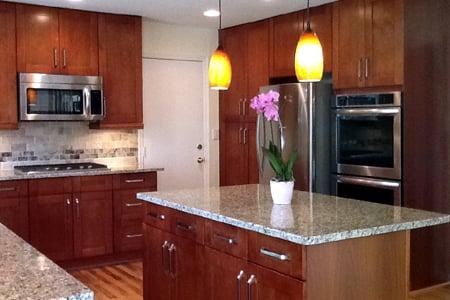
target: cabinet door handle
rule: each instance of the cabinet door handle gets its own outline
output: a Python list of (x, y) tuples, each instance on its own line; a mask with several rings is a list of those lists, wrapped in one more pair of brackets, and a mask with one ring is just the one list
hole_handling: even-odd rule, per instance
[(232, 238), (227, 237), (219, 234), (214, 234), (214, 235), (218, 240), (223, 241), (231, 245), (236, 244), (238, 243)]
[(365, 60), (365, 79), (368, 79), (369, 75), (369, 58), (366, 57)]
[(289, 256), (285, 254), (280, 254), (269, 250), (265, 248), (261, 248), (260, 251), (261, 254), (277, 259), (281, 261), (287, 261), (289, 260)]
[(255, 275), (251, 275), (248, 281), (247, 282), (248, 296), (248, 300), (252, 300), (253, 296), (252, 298), (252, 287), (255, 283), (256, 285), (256, 277)]
[(243, 114), (244, 116), (247, 115), (247, 108), (246, 104), (247, 100), (248, 99), (244, 98), (243, 103), (242, 107), (243, 105)]
[(144, 205), (141, 203), (126, 203), (126, 205), (125, 203), (126, 207), (136, 207)]
[(66, 201), (67, 205), (70, 205), (71, 203), (70, 198), (67, 198)]
[(163, 242), (162, 249), (162, 262), (164, 273), (168, 275), (169, 273), (169, 253), (168, 251), (169, 247), (169, 243), (167, 240)]
[(194, 232), (195, 230), (195, 226), (186, 224), (181, 222), (176, 221), (178, 222), (176, 222), (176, 227), (183, 230), (188, 231)]
[(66, 59), (67, 53), (67, 51), (64, 47), (63, 52), (63, 68), (66, 68), (67, 64), (67, 57)]
[(243, 99), (239, 99), (239, 116), (243, 115), (242, 114), (242, 105)]
[(140, 183), (144, 182), (144, 179), (132, 179), (128, 180), (125, 180), (125, 183)]
[(244, 128), (243, 133), (243, 143), (244, 145), (247, 144), (247, 135), (248, 129), (246, 128)]
[(58, 66), (58, 52), (57, 48), (55, 48), (53, 49), (54, 61), (54, 68), (57, 68)]
[(239, 144), (242, 144), (242, 133), (243, 129), (242, 126), (239, 130), (238, 141)]
[(362, 60), (364, 59), (360, 58), (358, 62), (358, 78), (361, 82), (362, 78)]
[(171, 244), (168, 250), (169, 254), (169, 272), (174, 279), (176, 276), (176, 248), (174, 244)]
[(240, 270), (239, 275), (238, 273), (236, 280), (237, 278), (237, 298), (235, 299), (240, 300), (241, 296), (241, 281), (244, 276), (244, 271), (242, 270)]
[(76, 210), (76, 214), (78, 219), (80, 216), (80, 205), (79, 205), (80, 203), (78, 198), (75, 198)]
[(144, 235), (142, 234), (128, 234), (127, 233), (126, 238), (136, 238), (141, 237)]
[(16, 191), (16, 188), (14, 187), (6, 187), (4, 188), (0, 188), (0, 192), (7, 192)]
[(151, 212), (147, 213), (147, 215), (156, 219), (162, 220), (166, 220), (164, 219), (166, 218), (164, 214), (159, 215), (159, 214)]

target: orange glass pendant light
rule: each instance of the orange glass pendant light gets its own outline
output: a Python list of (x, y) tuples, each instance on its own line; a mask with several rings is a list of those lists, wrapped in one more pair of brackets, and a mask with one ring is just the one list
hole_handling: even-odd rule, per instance
[(220, 32), (222, 23), (221, 20), (222, 15), (221, 4), (221, 0), (219, 0), (219, 13), (220, 11), (219, 20), (219, 45), (215, 52), (212, 55), (210, 59), (209, 66), (208, 74), (209, 80), (209, 85), (211, 89), (216, 90), (228, 90), (231, 83), (232, 73), (232, 69), (230, 59), (227, 53), (223, 49), (220, 42)]
[(311, 28), (310, 24), (309, 7), (309, 0), (307, 2), (307, 28), (300, 37), (297, 46), (295, 54), (295, 68), (296, 76), (299, 82), (316, 82), (322, 80), (323, 70), (323, 50), (320, 41), (317, 36)]

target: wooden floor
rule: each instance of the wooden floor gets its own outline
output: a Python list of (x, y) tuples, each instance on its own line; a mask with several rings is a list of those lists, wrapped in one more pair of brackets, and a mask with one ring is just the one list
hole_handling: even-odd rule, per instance
[[(71, 272), (72, 275), (85, 284), (94, 291), (96, 300), (113, 299), (142, 300), (142, 263), (138, 262), (132, 263), (75, 271)], [(450, 284), (422, 292), (410, 297), (410, 300), (450, 300)]]

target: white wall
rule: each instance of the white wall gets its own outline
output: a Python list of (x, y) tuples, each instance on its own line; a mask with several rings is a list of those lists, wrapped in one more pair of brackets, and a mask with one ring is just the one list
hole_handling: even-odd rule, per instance
[[(209, 184), (212, 186), (219, 185), (219, 140), (213, 140), (211, 132), (219, 129), (219, 100), (218, 93), (209, 89), (207, 79), (207, 65), (211, 54), (217, 46), (217, 30), (212, 29), (166, 24), (143, 19), (143, 58), (150, 58), (174, 59), (187, 60), (197, 60), (204, 61), (205, 69), (205, 79), (204, 86), (208, 101), (205, 107), (205, 119), (207, 123), (205, 127), (205, 134), (208, 138), (205, 148), (205, 157), (209, 164), (209, 170), (206, 170), (206, 174), (209, 174)], [(151, 157), (151, 153), (146, 154)]]

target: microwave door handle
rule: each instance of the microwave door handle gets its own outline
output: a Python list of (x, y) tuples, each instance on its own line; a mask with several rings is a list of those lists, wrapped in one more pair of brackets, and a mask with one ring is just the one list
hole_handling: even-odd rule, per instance
[(400, 187), (400, 183), (392, 181), (380, 180), (375, 180), (359, 178), (354, 178), (342, 176), (337, 176), (337, 181), (338, 183), (351, 184), (364, 186), (375, 187), (383, 188), (396, 189)]
[(90, 119), (91, 117), (91, 91), (90, 87), (86, 87), (83, 89), (84, 99), (84, 114), (87, 119)]
[(382, 108), (362, 109), (338, 109), (336, 112), (337, 115), (355, 115), (353, 116), (361, 115), (365, 116), (370, 115), (392, 115), (399, 114), (400, 112), (400, 108), (395, 107), (397, 108)]

